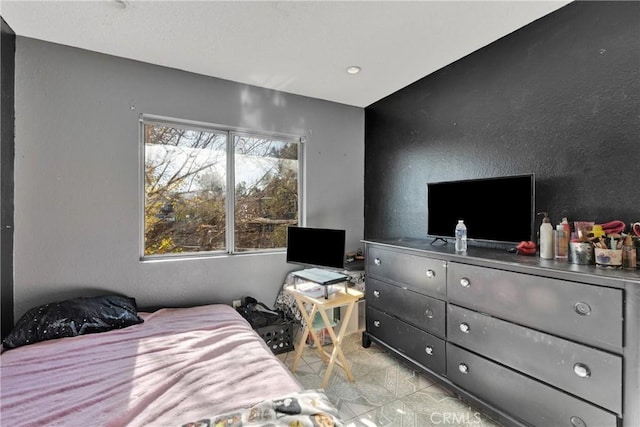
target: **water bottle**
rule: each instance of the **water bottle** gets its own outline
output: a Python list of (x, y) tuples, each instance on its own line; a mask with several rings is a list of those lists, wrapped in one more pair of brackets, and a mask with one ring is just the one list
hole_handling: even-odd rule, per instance
[(456, 225), (455, 232), (455, 252), (466, 252), (467, 248), (467, 229), (465, 225), (463, 220), (458, 220), (458, 224)]

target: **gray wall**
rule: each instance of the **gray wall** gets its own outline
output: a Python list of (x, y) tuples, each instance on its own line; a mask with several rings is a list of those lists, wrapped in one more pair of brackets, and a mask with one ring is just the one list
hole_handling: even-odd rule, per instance
[(1, 334), (3, 339), (10, 332), (13, 324), (13, 246), (14, 206), (13, 202), (14, 186), (14, 86), (15, 50), (15, 34), (5, 21), (0, 18), (0, 87), (1, 91), (0, 106), (0, 138), (1, 142), (0, 153), (0, 191), (2, 202), (0, 209), (0, 256)]
[[(564, 215), (571, 221), (588, 220), (602, 223), (611, 220), (640, 221), (640, 162), (640, 2), (580, 1), (568, 5), (367, 107), (365, 111), (365, 232), (366, 238), (426, 237), (426, 184), (430, 182), (529, 173), (536, 174), (536, 209), (548, 212), (556, 225)], [(496, 228), (510, 212), (494, 212)], [(493, 209), (479, 204), (478, 209)]]
[(140, 211), (138, 118), (140, 113), (146, 113), (246, 128), (301, 135), (307, 138), (306, 185), (308, 226), (343, 228), (347, 230), (347, 248), (356, 249), (363, 234), (364, 109), (259, 88), (30, 39), (18, 37), (16, 50), (15, 273), (15, 312), (17, 316), (33, 305), (81, 293), (88, 288), (120, 292), (137, 298), (139, 306), (178, 305), (212, 302), (231, 302), (248, 294), (271, 305), (287, 273), (297, 268), (286, 263), (284, 253), (234, 256), (158, 262), (139, 262)]

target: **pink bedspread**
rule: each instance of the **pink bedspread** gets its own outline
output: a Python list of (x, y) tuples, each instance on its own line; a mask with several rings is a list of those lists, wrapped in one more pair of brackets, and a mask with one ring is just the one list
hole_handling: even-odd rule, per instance
[(42, 342), (7, 351), (0, 356), (0, 426), (162, 426), (177, 425), (213, 414), (248, 407), (264, 399), (303, 389), (287, 369), (271, 352), (263, 341), (231, 307), (224, 305), (211, 305), (186, 309), (163, 309), (153, 313), (140, 313), (146, 323), (108, 332)]

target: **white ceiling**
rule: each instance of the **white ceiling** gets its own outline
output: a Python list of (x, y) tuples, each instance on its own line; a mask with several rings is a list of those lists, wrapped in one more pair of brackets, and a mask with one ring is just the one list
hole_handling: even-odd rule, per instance
[[(104, 1), (0, 0), (0, 14), (16, 34), (206, 75), (360, 107), (364, 107), (569, 3), (561, 0), (515, 1), (452, 0), (438, 1), (173, 1), (110, 0)], [(363, 67), (359, 75), (347, 75), (346, 68), (352, 65)]]

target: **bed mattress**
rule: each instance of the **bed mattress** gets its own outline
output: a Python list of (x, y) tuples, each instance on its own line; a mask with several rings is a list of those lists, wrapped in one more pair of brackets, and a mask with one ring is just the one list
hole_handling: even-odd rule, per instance
[(151, 313), (139, 313), (145, 323), (107, 332), (41, 342), (7, 351), (0, 356), (0, 425), (15, 426), (160, 426), (179, 425), (211, 415), (248, 407), (266, 399), (275, 398), (285, 393), (303, 391), (302, 387), (283, 364), (271, 352), (265, 343), (233, 308), (225, 305), (208, 305), (194, 308), (164, 309)]

